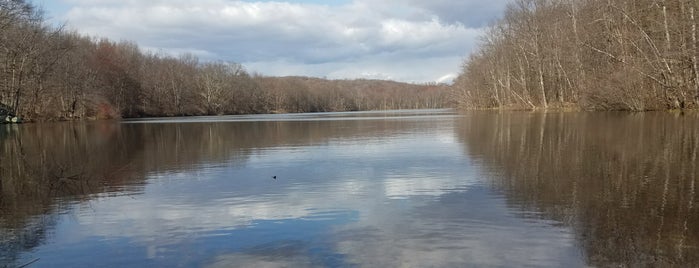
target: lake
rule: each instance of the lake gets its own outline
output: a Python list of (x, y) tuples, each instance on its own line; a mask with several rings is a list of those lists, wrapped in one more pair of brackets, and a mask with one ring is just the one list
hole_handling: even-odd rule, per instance
[(697, 199), (699, 120), (698, 114), (595, 112), (477, 112), (459, 113), (449, 110), (403, 111), (146, 119), (118, 122), (52, 123), (0, 126), (0, 263), (6, 266), (55, 267), (477, 267), (699, 266), (699, 205)]

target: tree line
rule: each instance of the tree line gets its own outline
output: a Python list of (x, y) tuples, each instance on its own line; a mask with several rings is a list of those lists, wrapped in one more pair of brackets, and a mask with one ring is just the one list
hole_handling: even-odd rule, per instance
[(461, 106), (468, 108), (497, 108), (530, 109), (557, 107), (602, 110), (631, 110), (636, 111), (699, 108), (699, 72), (697, 56), (697, 21), (699, 1), (688, 0), (516, 0), (509, 4), (503, 16), (490, 27), (481, 42), (479, 49), (466, 60), (454, 86)]
[(51, 25), (44, 19), (44, 13), (27, 0), (0, 0), (0, 102), (12, 108), (12, 112), (32, 120), (66, 120), (90, 118), (102, 118), (238, 114), (300, 112), (344, 111), (383, 109), (440, 108), (450, 106), (449, 89), (444, 85), (420, 85), (374, 80), (345, 80), (335, 81), (302, 77), (265, 77), (248, 73), (241, 64), (221, 61), (202, 61), (190, 53), (175, 57), (141, 50), (135, 43), (126, 41), (117, 42), (102, 38), (92, 38)]

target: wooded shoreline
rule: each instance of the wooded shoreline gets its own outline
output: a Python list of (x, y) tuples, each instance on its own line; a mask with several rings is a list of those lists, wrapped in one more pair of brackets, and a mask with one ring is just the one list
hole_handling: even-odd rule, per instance
[(202, 61), (191, 53), (175, 56), (144, 51), (134, 43), (126, 41), (116, 42), (106, 39), (86, 36), (50, 25), (44, 17), (44, 13), (28, 0), (0, 1), (0, 102), (12, 108), (11, 112), (32, 121), (43, 121), (176, 116), (284, 113), (435, 108), (453, 107), (448, 86), (441, 84), (412, 84), (389, 81), (360, 79), (352, 80), (333, 80), (305, 77), (269, 77), (248, 73), (240, 63), (219, 61)]
[(526, 110), (609, 110), (638, 111), (699, 109), (699, 61), (697, 57), (697, 2), (688, 0), (669, 1), (575, 0), (514, 0), (483, 37), (479, 49), (465, 61), (460, 75), (453, 84), (414, 84), (376, 80), (333, 80), (305, 77), (269, 77), (248, 73), (239, 62), (203, 61), (190, 53), (177, 56), (142, 51), (136, 43), (84, 36), (49, 24), (41, 11), (29, 0), (0, 1), (0, 102), (11, 108), (11, 112), (29, 121), (49, 121), (124, 118), (351, 111), (444, 108)]
[(574, 107), (585, 110), (623, 110), (636, 111), (690, 109), (699, 108), (699, 62), (697, 58), (697, 13), (699, 2), (687, 0), (669, 1), (640, 0), (636, 1), (611, 0), (516, 0), (509, 4), (502, 18), (493, 25), (482, 38), (479, 50), (467, 59), (454, 86), (461, 108), (499, 108), (528, 109), (558, 107)]

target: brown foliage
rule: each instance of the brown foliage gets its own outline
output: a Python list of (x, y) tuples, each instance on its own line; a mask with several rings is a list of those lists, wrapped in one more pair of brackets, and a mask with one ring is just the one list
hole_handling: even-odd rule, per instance
[(699, 4), (690, 0), (668, 1), (641, 0), (637, 1), (605, 0), (518, 0), (510, 4), (503, 18), (495, 23), (483, 38), (480, 50), (467, 60), (454, 88), (461, 94), (461, 106), (468, 108), (541, 108), (575, 106), (585, 109), (610, 110), (653, 110), (699, 108), (699, 73), (697, 61), (696, 21), (695, 14)]
[(443, 85), (422, 85), (408, 84), (390, 81), (370, 80), (359, 79), (355, 80), (331, 80), (303, 77), (259, 77), (255, 79), (262, 90), (270, 96), (271, 112), (281, 113), (286, 112), (320, 112), (343, 111), (378, 110), (409, 109), (429, 109), (450, 107), (450, 102), (447, 87)]
[(248, 74), (240, 64), (228, 62), (201, 62), (193, 54), (176, 57), (142, 52), (136, 44), (128, 42), (115, 42), (105, 39), (94, 39), (47, 26), (41, 14), (31, 3), (21, 0), (0, 1), (0, 103), (13, 107), (12, 112), (31, 120), (67, 120), (89, 118), (241, 114), (295, 112), (349, 111), (360, 110), (431, 108), (448, 107), (447, 86), (417, 85), (373, 80), (339, 81), (299, 77), (278, 78), (254, 77)]

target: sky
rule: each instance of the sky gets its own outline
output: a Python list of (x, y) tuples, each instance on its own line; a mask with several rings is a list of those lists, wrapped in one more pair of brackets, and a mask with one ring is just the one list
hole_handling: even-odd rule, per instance
[(301, 0), (291, 1), (249, 0), (243, 1), (235, 0), (34, 0), (35, 4), (42, 6), (53, 23), (66, 25), (68, 29), (95, 37), (104, 37), (119, 41), (134, 41), (144, 50), (176, 56), (187, 52), (196, 55), (203, 61), (231, 61), (243, 64), (248, 71), (270, 76), (309, 76), (333, 79), (384, 79), (415, 83), (434, 82), (451, 82), (458, 74), (463, 60), (475, 50), (480, 36), (488, 25), (501, 15), (508, 0)]

